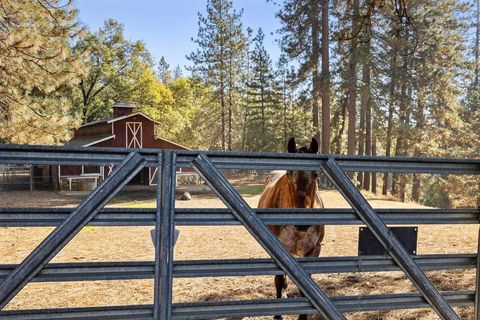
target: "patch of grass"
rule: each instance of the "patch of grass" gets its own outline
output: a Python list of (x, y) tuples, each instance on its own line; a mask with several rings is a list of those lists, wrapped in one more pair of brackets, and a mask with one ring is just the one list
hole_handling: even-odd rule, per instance
[(156, 206), (156, 201), (155, 199), (149, 200), (145, 200), (139, 201), (126, 198), (122, 200), (124, 201), (115, 202), (114, 205), (115, 207), (132, 208), (155, 208)]
[(250, 186), (242, 186), (237, 188), (238, 192), (245, 195), (260, 195), (263, 191), (263, 186), (261, 185), (252, 185)]

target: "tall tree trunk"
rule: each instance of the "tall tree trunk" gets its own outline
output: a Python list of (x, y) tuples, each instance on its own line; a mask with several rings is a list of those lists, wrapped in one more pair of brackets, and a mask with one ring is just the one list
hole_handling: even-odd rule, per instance
[[(362, 99), (362, 103), (365, 103), (365, 155), (372, 155), (372, 134), (371, 130), (372, 126), (372, 110), (371, 101), (372, 103), (371, 94), (371, 69), (370, 65), (371, 61), (370, 50), (370, 41), (365, 44), (366, 48), (365, 57), (366, 57), (364, 67), (363, 76), (364, 90)], [(363, 187), (366, 191), (370, 189), (370, 174), (365, 171), (363, 179)]]
[[(358, 155), (365, 155), (365, 142), (366, 140), (365, 133), (366, 111), (369, 101), (367, 82), (369, 82), (368, 78), (370, 77), (369, 63), (368, 61), (367, 50), (368, 43), (364, 43), (364, 51), (362, 56), (363, 60), (362, 75), (362, 81), (363, 85), (361, 89), (360, 114), (360, 118), (358, 136)], [(361, 189), (364, 185), (364, 173), (360, 171), (357, 175), (358, 184)]]
[(233, 110), (232, 112), (233, 106), (232, 93), (233, 92), (229, 91), (229, 95), (228, 112), (228, 138), (227, 149), (228, 151), (232, 151), (232, 118)]
[[(399, 108), (399, 129), (397, 135), (395, 150), (395, 156), (402, 156), (403, 154), (405, 138), (406, 130), (405, 131), (406, 121), (407, 104), (406, 95), (407, 85), (406, 80), (404, 75), (403, 77), (401, 87), (400, 101)], [(392, 190), (392, 194), (399, 195), (400, 189), (399, 191), (400, 174), (394, 174), (393, 177)], [(404, 57), (403, 69), (403, 73), (405, 76), (407, 67), (407, 62), (406, 57)]]
[[(409, 63), (410, 55), (408, 55), (408, 46), (406, 45), (404, 49), (403, 58), (402, 76), (401, 95), (401, 99), (399, 109), (399, 127), (396, 144), (395, 153), (396, 156), (404, 156), (407, 154), (408, 144), (408, 130), (410, 118), (410, 112), (411, 110), (410, 105), (412, 98), (412, 85), (409, 73)], [(392, 192), (398, 195), (401, 201), (405, 201), (406, 174), (394, 174)], [(408, 31), (405, 36), (406, 43), (408, 43), (409, 38)]]
[(233, 103), (232, 90), (231, 87), (229, 91), (228, 116), (228, 143), (227, 147), (228, 151), (232, 151), (232, 127), (233, 107)]
[(288, 137), (287, 136), (287, 105), (286, 86), (286, 79), (284, 74), (283, 83), (282, 93), (283, 97), (283, 130), (284, 142), (284, 146), (288, 145), (287, 144)]
[(226, 139), (225, 108), (226, 110), (225, 101), (225, 73), (224, 50), (224, 46), (223, 35), (220, 40), (221, 50), (220, 49), (221, 54), (220, 61), (220, 84), (221, 106), (221, 111), (222, 145), (222, 150), (226, 150)]
[[(395, 156), (404, 156), (407, 154), (408, 144), (408, 138), (407, 134), (409, 134), (408, 130), (410, 118), (410, 110), (411, 112), (410, 104), (412, 100), (412, 84), (409, 72), (409, 64), (411, 56), (408, 54), (409, 50), (408, 42), (410, 37), (408, 31), (405, 34), (405, 45), (403, 49), (403, 62), (401, 78), (401, 97), (399, 107), (399, 128), (397, 136), (395, 151)], [(393, 174), (393, 180), (392, 193), (398, 195), (402, 201), (405, 201), (406, 174)]]
[[(293, 88), (290, 88), (289, 93), (289, 100), (291, 113), (290, 122), (290, 137), (294, 137), (295, 135), (295, 133), (294, 129), (296, 125), (295, 122), (296, 120), (295, 116), (295, 112), (293, 112), (294, 106), (293, 101), (294, 97)], [(286, 145), (285, 146), (286, 148)]]
[[(387, 123), (386, 146), (386, 156), (389, 157), (391, 156), (392, 141), (393, 123), (393, 117), (394, 109), (396, 98), (396, 83), (397, 79), (396, 66), (397, 55), (396, 50), (392, 50), (390, 64), (390, 80), (389, 105)], [(389, 172), (385, 172), (383, 177), (382, 194), (387, 195), (389, 180), (388, 182)]]
[(332, 141), (332, 145), (334, 149), (334, 153), (339, 154), (343, 153), (342, 152), (342, 137), (345, 130), (346, 121), (347, 103), (346, 104), (347, 99), (343, 99), (346, 101), (340, 103), (341, 109), (335, 112), (334, 117), (334, 121), (333, 125), (334, 127), (338, 127), (338, 130), (334, 137)]
[(349, 90), (348, 101), (348, 138), (347, 153), (352, 155), (355, 154), (356, 144), (356, 113), (357, 79), (358, 44), (357, 36), (359, 25), (359, 0), (353, 0), (352, 30), (351, 48), (350, 52), (349, 81), (349, 85), (348, 92)]
[(232, 151), (232, 134), (233, 128), (232, 130), (233, 120), (233, 108), (234, 104), (233, 99), (234, 101), (233, 95), (235, 86), (234, 81), (234, 77), (233, 62), (232, 60), (233, 58), (230, 54), (229, 58), (228, 79), (228, 113), (228, 146), (227, 144), (228, 151)]
[(221, 78), (221, 86), (220, 84), (221, 90), (221, 117), (222, 137), (222, 150), (226, 150), (226, 134), (225, 115), (225, 108), (226, 110), (225, 103), (225, 85), (223, 79), (223, 75)]
[(242, 141), (242, 151), (246, 151), (246, 139), (247, 131), (248, 113), (248, 103), (245, 107), (244, 114), (243, 132)]
[(475, 56), (475, 71), (474, 86), (475, 90), (477, 90), (479, 81), (480, 65), (479, 67), (480, 45), (480, 0), (476, 0), (476, 27), (475, 48), (474, 52)]
[[(412, 194), (411, 196), (413, 201), (418, 202), (419, 202), (420, 198), (420, 191), (421, 181), (421, 177), (419, 174), (415, 174), (413, 175), (412, 188)], [(414, 157), (418, 157), (421, 155), (420, 150), (417, 146), (416, 146), (414, 150)]]
[[(402, 144), (401, 156), (405, 156), (408, 155), (410, 135), (409, 129), (410, 125), (411, 108), (410, 104), (412, 100), (412, 89), (411, 85), (409, 85), (407, 97), (407, 106), (405, 118), (404, 128), (403, 132), (404, 136)], [(399, 185), (399, 197), (403, 203), (405, 202), (406, 196), (406, 188), (407, 178), (408, 178), (406, 174), (400, 174)]]
[(312, 96), (313, 100), (312, 107), (312, 114), (313, 120), (314, 134), (318, 142), (321, 143), (320, 136), (319, 113), (319, 105), (322, 87), (321, 80), (319, 75), (320, 57), (320, 37), (319, 4), (319, 0), (312, 0), (311, 3), (310, 19), (310, 23), (312, 26), (312, 56), (311, 60), (312, 78)]
[[(407, 123), (406, 119), (407, 115), (407, 83), (406, 74), (408, 71), (407, 57), (404, 55), (403, 70), (402, 81), (401, 88), (399, 110), (399, 129), (397, 135), (395, 150), (395, 156), (403, 156), (404, 145), (406, 136), (406, 127)], [(393, 174), (392, 194), (399, 195), (400, 189), (399, 191), (400, 174)]]
[(330, 153), (330, 142), (331, 138), (330, 121), (330, 82), (329, 59), (329, 0), (322, 0), (322, 71), (321, 76), (322, 80), (321, 84), (322, 100), (322, 126), (321, 153), (326, 154)]
[[(372, 182), (372, 191), (375, 195), (377, 192), (377, 175), (374, 171), (372, 174), (371, 172)], [(376, 138), (375, 129), (372, 133), (372, 154), (373, 156), (377, 156)]]
[(262, 130), (262, 136), (260, 140), (263, 148), (266, 146), (266, 132), (265, 125), (266, 121), (265, 114), (265, 106), (264, 101), (265, 103), (264, 92), (264, 85), (262, 82), (260, 91), (261, 107), (261, 118), (262, 122), (261, 126)]
[[(419, 158), (422, 154), (421, 145), (423, 128), (424, 122), (424, 105), (425, 99), (424, 92), (424, 88), (422, 79), (419, 79), (417, 86), (417, 109), (415, 115), (415, 120), (416, 124), (415, 131), (415, 139), (416, 143), (414, 147), (414, 156)], [(412, 191), (412, 200), (418, 202), (419, 202), (421, 193), (421, 183), (422, 179), (420, 174), (413, 174)]]

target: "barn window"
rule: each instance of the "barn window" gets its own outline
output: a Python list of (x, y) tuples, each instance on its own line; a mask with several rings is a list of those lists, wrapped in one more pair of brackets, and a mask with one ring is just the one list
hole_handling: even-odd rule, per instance
[(98, 166), (82, 166), (82, 175), (101, 175), (101, 168)]

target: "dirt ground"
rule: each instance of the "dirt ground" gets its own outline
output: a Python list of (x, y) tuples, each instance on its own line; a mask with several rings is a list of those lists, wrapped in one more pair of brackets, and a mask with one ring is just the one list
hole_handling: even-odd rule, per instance
[[(153, 280), (134, 280), (130, 281), (102, 281), (59, 283), (31, 283), (8, 305), (6, 309), (20, 309), (119, 305), (132, 304), (150, 304), (153, 298)], [(154, 260), (154, 250), (149, 232), (151, 227), (88, 227), (80, 232), (57, 256), (52, 262), (125, 261), (137, 261)], [(227, 258), (242, 258), (267, 257), (266, 253), (242, 227), (179, 227), (180, 235), (175, 250), (175, 259), (181, 260)], [(268, 298), (274, 298), (273, 277), (225, 277), (218, 278), (174, 279), (174, 302)], [(363, 273), (315, 275), (314, 278), (329, 295), (346, 295), (415, 292), (414, 288), (401, 272), (387, 273)], [(478, 225), (462, 226), (419, 226), (417, 254), (452, 253), (469, 253), (476, 252)], [(0, 228), (0, 264), (20, 263), (50, 232), (52, 228)], [(14, 206), (63, 207), (76, 205), (84, 196), (47, 192), (21, 193), (0, 193), (0, 203), (2, 207)], [(327, 226), (321, 256), (345, 256), (357, 254), (358, 226)], [(427, 276), (442, 290), (474, 290), (475, 275), (473, 270), (431, 271)], [(347, 314), (348, 319), (438, 319), (431, 310), (402, 311)], [(155, 205), (153, 193), (131, 194), (127, 192), (114, 199), (112, 207), (151, 207)], [(176, 208), (192, 207), (209, 208), (224, 207), (220, 200), (210, 194), (193, 194), (193, 201), (176, 201)], [(349, 206), (337, 191), (322, 191), (321, 195), (326, 207), (336, 208)], [(370, 203), (377, 208), (397, 208), (420, 207), (413, 203), (403, 203), (374, 198), (370, 195)], [(243, 186), (245, 200), (255, 208), (259, 198), (248, 186)], [(459, 308), (461, 319), (473, 319), (473, 308)], [(291, 283), (288, 290), (288, 296), (298, 296), (298, 290)]]

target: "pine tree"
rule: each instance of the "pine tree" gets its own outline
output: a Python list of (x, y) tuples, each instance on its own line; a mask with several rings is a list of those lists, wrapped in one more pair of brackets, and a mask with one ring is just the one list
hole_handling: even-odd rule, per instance
[(325, 154), (330, 153), (331, 134), (330, 125), (330, 58), (329, 52), (330, 48), (329, 15), (329, 0), (321, 0), (321, 6), (322, 14), (321, 18), (322, 22), (322, 41), (321, 39), (322, 54), (321, 89), (322, 97), (322, 120), (321, 153)]
[[(297, 83), (308, 83), (311, 87), (312, 122), (314, 129), (314, 134), (319, 142), (321, 140), (319, 114), (319, 108), (321, 97), (328, 97), (322, 93), (322, 89), (325, 90), (328, 84), (327, 70), (325, 68), (324, 75), (325, 78), (322, 85), (321, 62), (321, 29), (322, 23), (321, 18), (322, 8), (320, 4), (321, 0), (287, 0), (283, 2), (281, 10), (277, 14), (282, 24), (282, 28), (278, 31), (281, 35), (280, 43), (283, 51), (290, 59), (294, 60), (298, 63), (297, 74)], [(325, 113), (328, 111), (327, 104), (325, 104)], [(324, 113), (323, 117), (328, 117), (330, 116)], [(329, 140), (324, 143), (329, 145)], [(321, 150), (327, 150), (326, 146)], [(324, 39), (325, 43), (328, 39)]]
[(249, 150), (262, 151), (268, 150), (272, 151), (278, 147), (277, 132), (281, 123), (281, 115), (279, 107), (279, 101), (278, 86), (270, 57), (267, 52), (264, 46), (264, 34), (261, 28), (257, 34), (253, 41), (253, 48), (251, 56), (251, 76), (248, 85), (248, 106), (249, 120), (247, 129)]
[[(197, 37), (194, 41), (199, 48), (186, 57), (195, 64), (191, 69), (193, 74), (201, 78), (212, 90), (212, 100), (218, 101), (220, 106), (219, 119), (221, 124), (220, 133), (221, 140), (220, 144), (222, 150), (232, 150), (232, 140), (235, 121), (234, 117), (239, 106), (237, 98), (241, 94), (238, 87), (246, 46), (246, 42), (242, 30), (242, 25), (240, 21), (242, 13), (233, 9), (232, 0), (208, 0), (206, 17), (199, 13), (199, 29)], [(217, 110), (211, 110), (214, 117), (218, 114)], [(212, 129), (214, 128), (215, 120), (212, 124)]]
[(0, 138), (1, 142), (40, 144), (57, 144), (69, 138), (69, 128), (76, 125), (76, 121), (70, 115), (70, 106), (65, 96), (74, 85), (81, 71), (78, 56), (71, 54), (70, 43), (76, 37), (80, 29), (77, 23), (77, 13), (71, 1), (61, 2), (50, 0), (21, 1), (2, 0), (0, 7)]
[(347, 101), (348, 117), (348, 131), (347, 150), (347, 154), (356, 154), (356, 109), (357, 87), (357, 73), (358, 51), (358, 37), (360, 26), (359, 0), (353, 0), (353, 5), (351, 17), (352, 21), (351, 24), (350, 47), (350, 55), (348, 81), (348, 97)]
[(170, 71), (170, 66), (166, 60), (164, 56), (162, 56), (159, 61), (158, 66), (158, 76), (161, 82), (165, 84), (168, 84), (172, 81), (173, 77), (171, 69)]

